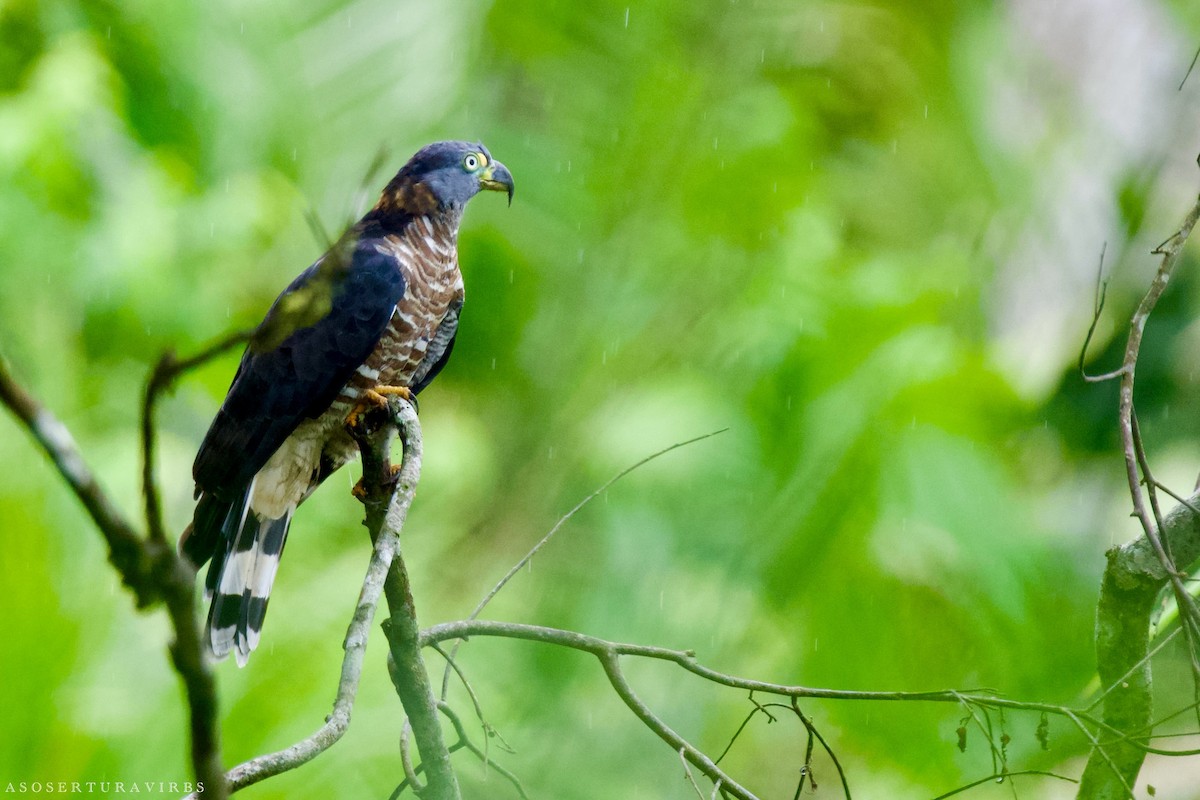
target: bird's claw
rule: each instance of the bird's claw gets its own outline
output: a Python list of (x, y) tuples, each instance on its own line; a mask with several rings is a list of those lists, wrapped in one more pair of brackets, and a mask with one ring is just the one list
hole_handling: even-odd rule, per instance
[(415, 402), (415, 398), (410, 389), (404, 386), (379, 385), (366, 389), (359, 401), (348, 414), (345, 421), (346, 426), (352, 428), (357, 427), (361, 417), (370, 407), (383, 408), (387, 406), (388, 396), (398, 396), (410, 402)]
[[(351, 494), (360, 501), (365, 502), (369, 493), (365, 483), (364, 484), (365, 477), (359, 480), (351, 489)], [(402, 464), (390, 465), (389, 471), (389, 475), (384, 484), (386, 486), (390, 486), (396, 482), (402, 468)]]
[(364, 393), (364, 397), (378, 407), (382, 408), (387, 405), (387, 396), (398, 396), (406, 400), (411, 400), (412, 396), (412, 392), (408, 387), (402, 386), (379, 385), (372, 388), (368, 388)]

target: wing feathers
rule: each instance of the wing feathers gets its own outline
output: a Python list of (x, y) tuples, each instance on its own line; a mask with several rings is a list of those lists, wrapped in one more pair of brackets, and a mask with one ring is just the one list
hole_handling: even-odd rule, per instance
[[(323, 414), (353, 373), (366, 360), (380, 338), (405, 287), (397, 262), (365, 241), (356, 247), (346, 274), (335, 287), (330, 312), (314, 324), (291, 332), (277, 348), (256, 352), (248, 347), (227, 397), (202, 444), (194, 466), (194, 477), (201, 490), (225, 497), (238, 494), (302, 420)], [(311, 266), (278, 299), (262, 325), (268, 326), (287, 293), (302, 289), (316, 274)]]
[[(192, 527), (180, 544), (181, 550), (197, 568), (211, 558), (205, 584), (212, 601), (207, 624), (211, 651), (219, 658), (233, 651), (242, 665), (256, 645), (290, 521), (290, 512), (279, 519), (262, 519), (248, 509), (255, 476), (300, 423), (323, 413), (376, 345), (405, 289), (398, 263), (365, 240), (356, 245), (348, 267), (334, 285), (329, 311), (315, 323), (292, 331), (276, 347), (259, 350), (247, 347), (228, 393), (201, 446), (193, 468), (199, 495)], [(263, 329), (274, 328), (274, 316), (290, 294), (306, 287), (318, 277), (315, 265), (299, 276), (278, 298), (263, 323)]]

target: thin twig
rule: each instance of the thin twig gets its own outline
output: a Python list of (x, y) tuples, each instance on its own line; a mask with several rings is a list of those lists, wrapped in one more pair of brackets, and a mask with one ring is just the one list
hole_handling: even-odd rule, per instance
[(1108, 752), (1095, 735), (1090, 731), (1077, 714), (1068, 712), (1067, 716), (1081, 733), (1088, 739), (1092, 746), (1092, 754), (1097, 755), (1103, 762), (1112, 776), (1116, 778), (1119, 786), (1129, 800), (1137, 800), (1129, 781)]
[(521, 782), (512, 772), (497, 764), (488, 761), (485, 753), (471, 741), (461, 720), (448, 703), (439, 702), (437, 707), (451, 722), (459, 738), (459, 743), (483, 762), (486, 767), (504, 777), (514, 788), (523, 800), (528, 800), (528, 796), (525, 791)]
[(1006, 767), (1004, 760), (994, 742), (989, 716), (986, 725), (979, 718), (973, 705), (964, 699), (960, 700), (975, 725), (979, 728), (989, 745), (992, 761), (993, 772), (1002, 772)]
[(485, 717), (482, 706), (477, 694), (462, 669), (439, 644), (432, 644), (432, 648), (448, 661), (459, 678), (471, 701), (477, 718), (485, 736), (484, 752), (486, 764), (492, 738), (497, 740), (501, 749), (505, 752), (511, 754), (516, 752), (495, 727)]
[(443, 657), (459, 678), (471, 701), (477, 718), (483, 728), (485, 735), (489, 733), (491, 727), (485, 718), (481, 703), (473, 687), (460, 667), (438, 642), (430, 646)]
[[(555, 536), (566, 523), (594, 499), (620, 480), (641, 467), (673, 451), (726, 432), (729, 428), (725, 428), (673, 444), (649, 455), (622, 470), (580, 501), (557, 521), (552, 527), (489, 591), (481, 600), (466, 619), (476, 619), (492, 600)], [(450, 675), (449, 662), (443, 674), (442, 687), (440, 697), (444, 701), (447, 695)], [(455, 658), (462, 642), (455, 642), (450, 654), (451, 659)]]
[[(713, 763), (720, 763), (730, 751), (744, 730), (756, 714), (761, 712), (767, 715), (771, 723), (775, 720), (763, 706), (755, 702), (754, 706), (736, 730), (725, 748)], [(751, 692), (751, 700), (753, 703), (753, 692)]]
[(1199, 516), (1200, 516), (1200, 508), (1190, 500), (1176, 493), (1164, 484), (1156, 480), (1154, 483), (1157, 488), (1167, 494), (1183, 506)]
[(688, 760), (686, 751), (683, 747), (679, 749), (678, 754), (682, 763), (686, 780), (688, 781), (700, 800), (704, 800), (704, 796), (693, 774)]
[(1103, 374), (1094, 376), (1088, 374), (1085, 367), (1087, 353), (1105, 306), (1108, 281), (1103, 275), (1104, 260), (1108, 242), (1104, 242), (1100, 256), (1097, 272), (1095, 293), (1092, 319), (1083, 343), (1080, 349), (1077, 366), (1079, 373), (1084, 380), (1091, 383), (1098, 383), (1112, 380), (1124, 375), (1125, 367)]
[(1200, 57), (1200, 47), (1198, 47), (1183, 78), (1178, 86), (1178, 90), (1181, 91), (1194, 70), (1198, 60)]
[[(798, 698), (793, 696), (791, 700), (791, 706), (811, 736), (815, 736), (833, 763), (840, 779), (846, 800), (851, 800), (851, 794), (846, 775), (838, 757), (817, 728), (800, 709), (798, 703)], [(811, 741), (808, 746), (808, 753), (805, 761), (811, 760)], [(812, 788), (816, 788), (814, 783)]]
[(418, 778), (412, 764), (409, 740), (411, 729), (411, 724), (409, 719), (405, 717), (401, 729), (399, 741), (399, 747), (402, 765), (406, 780), (418, 796), (424, 792), (426, 787)]
[(1031, 776), (1036, 776), (1053, 778), (1078, 785), (1078, 780), (1051, 772), (1040, 770), (1022, 770), (1024, 771), (998, 773), (975, 781), (971, 783), (957, 788), (951, 791), (937, 796), (932, 800), (943, 800), (985, 784), (1009, 780), (1014, 777)]
[(171, 388), (177, 379), (185, 373), (248, 341), (251, 335), (249, 331), (240, 331), (228, 335), (209, 345), (193, 356), (181, 360), (170, 350), (164, 352), (152, 370), (145, 386), (141, 415), (142, 457), (142, 488), (150, 539), (159, 542), (166, 542), (166, 535), (162, 519), (160, 499), (154, 475), (155, 430), (154, 421), (156, 405), (160, 396)]
[(1165, 637), (1153, 650), (1149, 651), (1116, 680), (1111, 682), (1109, 686), (1101, 693), (1084, 709), (1089, 712), (1098, 705), (1113, 691), (1117, 688), (1136, 671), (1146, 664), (1180, 633), (1180, 629), (1175, 629), (1172, 633)]

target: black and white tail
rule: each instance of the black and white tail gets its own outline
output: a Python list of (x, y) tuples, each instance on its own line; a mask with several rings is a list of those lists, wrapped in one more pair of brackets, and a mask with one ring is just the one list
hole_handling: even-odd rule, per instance
[(291, 520), (291, 510), (281, 518), (263, 518), (249, 508), (249, 497), (254, 488), (252, 483), (240, 500), (231, 503), (207, 494), (200, 495), (194, 524), (180, 544), (181, 551), (195, 564), (202, 564), (205, 556), (212, 555), (205, 582), (205, 598), (211, 601), (205, 633), (210, 650), (217, 659), (223, 659), (232, 651), (239, 666), (245, 666), (251, 652), (257, 647), (268, 602)]

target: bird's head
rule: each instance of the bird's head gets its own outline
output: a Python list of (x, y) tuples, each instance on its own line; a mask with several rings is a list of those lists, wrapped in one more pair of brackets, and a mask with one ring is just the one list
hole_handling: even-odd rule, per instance
[(396, 206), (413, 215), (426, 215), (438, 210), (461, 210), (472, 197), (483, 190), (506, 191), (511, 205), (514, 188), (512, 175), (502, 163), (493, 159), (486, 147), (481, 144), (462, 141), (444, 141), (428, 145), (416, 153), (400, 170), (385, 190), (380, 204)]

